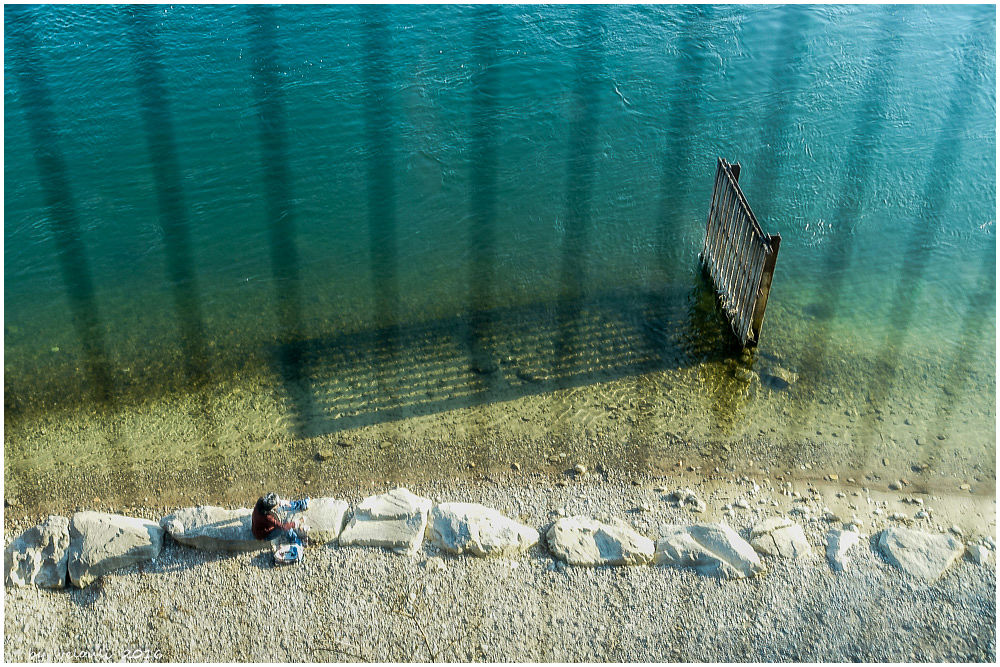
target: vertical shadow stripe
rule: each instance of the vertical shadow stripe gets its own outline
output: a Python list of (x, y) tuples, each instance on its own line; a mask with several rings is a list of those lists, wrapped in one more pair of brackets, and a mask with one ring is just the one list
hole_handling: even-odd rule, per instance
[(303, 435), (306, 423), (313, 413), (312, 394), (304, 379), (299, 262), (297, 248), (294, 204), (291, 188), (292, 177), (288, 165), (287, 126), (280, 66), (277, 59), (276, 11), (274, 7), (260, 5), (249, 7), (250, 34), (261, 153), (265, 206), (273, 278), (276, 290), (279, 351), (277, 361), (298, 434)]
[(495, 270), (498, 153), (497, 152), (498, 120), (496, 110), (499, 87), (497, 67), (499, 40), (498, 32), (501, 15), (497, 7), (483, 5), (471, 16), (474, 23), (471, 49), (478, 72), (473, 78), (470, 142), (471, 146), (469, 254), (469, 289), (467, 310), (469, 318), (466, 344), (472, 368), (483, 374), (487, 384), (491, 386), (501, 379), (496, 360), (492, 359), (483, 342), (493, 327), (492, 293)]
[[(377, 375), (380, 391), (387, 395), (392, 394), (392, 385), (387, 376), (398, 362), (399, 302), (395, 162), (394, 158), (393, 129), (392, 57), (390, 43), (390, 10), (381, 6), (365, 6), (360, 12), (362, 51), (362, 72), (364, 91), (364, 127), (367, 157), (367, 172), (366, 176), (370, 266), (373, 283), (375, 318), (380, 344), (386, 351), (386, 356), (381, 360)], [(398, 409), (389, 407), (387, 419), (398, 418)]]
[(99, 315), (92, 275), (82, 239), (78, 209), (72, 193), (70, 173), (59, 145), (57, 122), (53, 112), (46, 73), (41, 65), (35, 37), (35, 26), (30, 6), (6, 7), (8, 40), (6, 51), (13, 63), (12, 68), (23, 96), (26, 119), (52, 236), (55, 243), (57, 260), (70, 309), (72, 323), (83, 354), (92, 396), (99, 405), (113, 403), (113, 386), (111, 370), (105, 347), (103, 326)]
[(205, 351), (205, 331), (192, 253), (186, 204), (176, 146), (174, 130), (155, 30), (155, 16), (151, 6), (128, 7), (129, 33), (136, 62), (137, 83), (161, 223), (164, 234), (167, 273), (173, 294), (186, 375), (195, 389), (201, 387), (208, 378), (208, 363)]
[(600, 118), (600, 100), (604, 78), (603, 67), (603, 15), (591, 5), (579, 9), (577, 32), (577, 49), (575, 83), (573, 91), (573, 115), (569, 128), (569, 146), (565, 224), (560, 271), (560, 295), (557, 315), (558, 333), (555, 348), (555, 366), (560, 376), (579, 342), (578, 322), (586, 275), (585, 259), (588, 253)]
[[(868, 62), (861, 106), (856, 110), (852, 135), (845, 152), (845, 175), (835, 202), (836, 207), (831, 216), (833, 223), (830, 234), (826, 240), (826, 251), (820, 262), (825, 276), (823, 298), (815, 306), (827, 315), (817, 326), (806, 344), (800, 370), (819, 368), (823, 362), (831, 336), (831, 324), (840, 304), (846, 270), (852, 256), (856, 237), (852, 226), (860, 217), (863, 200), (874, 179), (876, 153), (870, 148), (874, 142), (872, 126), (883, 132), (885, 111), (895, 73), (894, 61), (900, 46), (898, 36), (877, 43)], [(801, 427), (812, 414), (812, 406), (816, 399), (803, 397), (788, 424), (789, 428)], [(891, 9), (883, 9), (884, 14), (876, 34), (894, 35), (894, 17)]]

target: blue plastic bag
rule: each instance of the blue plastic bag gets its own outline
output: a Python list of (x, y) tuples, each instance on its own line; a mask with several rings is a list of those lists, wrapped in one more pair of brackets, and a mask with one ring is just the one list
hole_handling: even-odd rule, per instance
[(284, 565), (297, 563), (301, 561), (304, 554), (304, 548), (300, 542), (287, 544), (276, 547), (273, 554), (273, 558), (276, 565)]

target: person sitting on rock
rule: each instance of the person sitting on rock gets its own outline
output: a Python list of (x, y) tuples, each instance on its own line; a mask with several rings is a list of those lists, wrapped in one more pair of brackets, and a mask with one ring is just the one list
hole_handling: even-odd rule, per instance
[(300, 528), (299, 523), (292, 521), (282, 522), (275, 510), (295, 511), (304, 510), (308, 507), (308, 499), (290, 502), (283, 502), (273, 491), (259, 498), (252, 512), (252, 533), (257, 540), (272, 541), (283, 539), (292, 543), (302, 543), (295, 531)]

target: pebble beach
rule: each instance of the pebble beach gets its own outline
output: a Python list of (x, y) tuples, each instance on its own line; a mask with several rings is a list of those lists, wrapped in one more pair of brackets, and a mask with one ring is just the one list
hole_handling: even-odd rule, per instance
[[(843, 572), (834, 572), (824, 554), (825, 536), (834, 524), (817, 516), (807, 520), (797, 514), (814, 554), (807, 559), (762, 558), (767, 571), (745, 580), (725, 580), (702, 576), (690, 569), (660, 566), (576, 567), (554, 559), (543, 540), (517, 558), (479, 558), (446, 554), (426, 540), (412, 557), (373, 547), (310, 546), (301, 564), (275, 567), (269, 551), (234, 554), (200, 551), (166, 539), (158, 558), (111, 573), (82, 590), (5, 589), (5, 654), (7, 661), (111, 661), (126, 660), (198, 662), (407, 661), (568, 661), (727, 662), (760, 661), (994, 662), (996, 653), (995, 556), (981, 565), (962, 558), (932, 584), (910, 576), (889, 564), (878, 551), (873, 534), (891, 521), (873, 513), (859, 519), (864, 537)], [(577, 514), (622, 521), (655, 540), (659, 526), (722, 520), (748, 538), (751, 526), (765, 516), (783, 515), (787, 496), (764, 487), (752, 494), (745, 483), (698, 490), (708, 509), (701, 514), (667, 501), (663, 490), (676, 480), (588, 472), (563, 478), (558, 486), (540, 474), (490, 483), (459, 481), (412, 485), (410, 490), (439, 502), (479, 502), (543, 532), (559, 517)], [(988, 542), (993, 532), (985, 528), (977, 534), (965, 534), (966, 544)], [(741, 487), (750, 503), (724, 504)], [(6, 544), (19, 533), (7, 527)], [(366, 493), (346, 498), (354, 506)], [(820, 505), (822, 498), (799, 504)]]

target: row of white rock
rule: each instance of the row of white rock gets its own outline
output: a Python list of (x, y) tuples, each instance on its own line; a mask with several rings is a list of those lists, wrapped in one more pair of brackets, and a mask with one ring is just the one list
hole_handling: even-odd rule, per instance
[[(108, 572), (158, 557), (166, 533), (179, 543), (204, 550), (237, 552), (259, 550), (269, 545), (254, 539), (250, 531), (251, 510), (201, 506), (179, 510), (156, 523), (148, 520), (96, 512), (78, 512), (70, 519), (52, 515), (14, 540), (5, 552), (5, 580), (10, 585), (61, 588), (68, 582), (81, 589)], [(580, 566), (655, 564), (692, 567), (702, 574), (727, 578), (744, 578), (766, 570), (758, 554), (805, 559), (813, 553), (800, 525), (783, 518), (768, 519), (752, 528), (749, 543), (727, 524), (663, 525), (656, 543), (619, 520), (606, 523), (576, 515), (558, 519), (546, 533), (547, 548), (557, 559)], [(311, 499), (309, 509), (295, 517), (304, 525), (311, 543), (385, 547), (404, 554), (416, 554), (426, 537), (441, 550), (458, 555), (516, 557), (539, 542), (540, 533), (480, 504), (451, 502), (438, 504), (400, 488), (361, 501), (348, 522), (349, 504), (333, 498)], [(877, 543), (888, 562), (932, 583), (966, 551), (963, 543), (954, 538), (895, 527), (884, 530)], [(834, 570), (842, 570), (848, 561), (848, 551), (862, 540), (860, 534), (851, 530), (831, 530), (827, 539), (827, 555)]]

